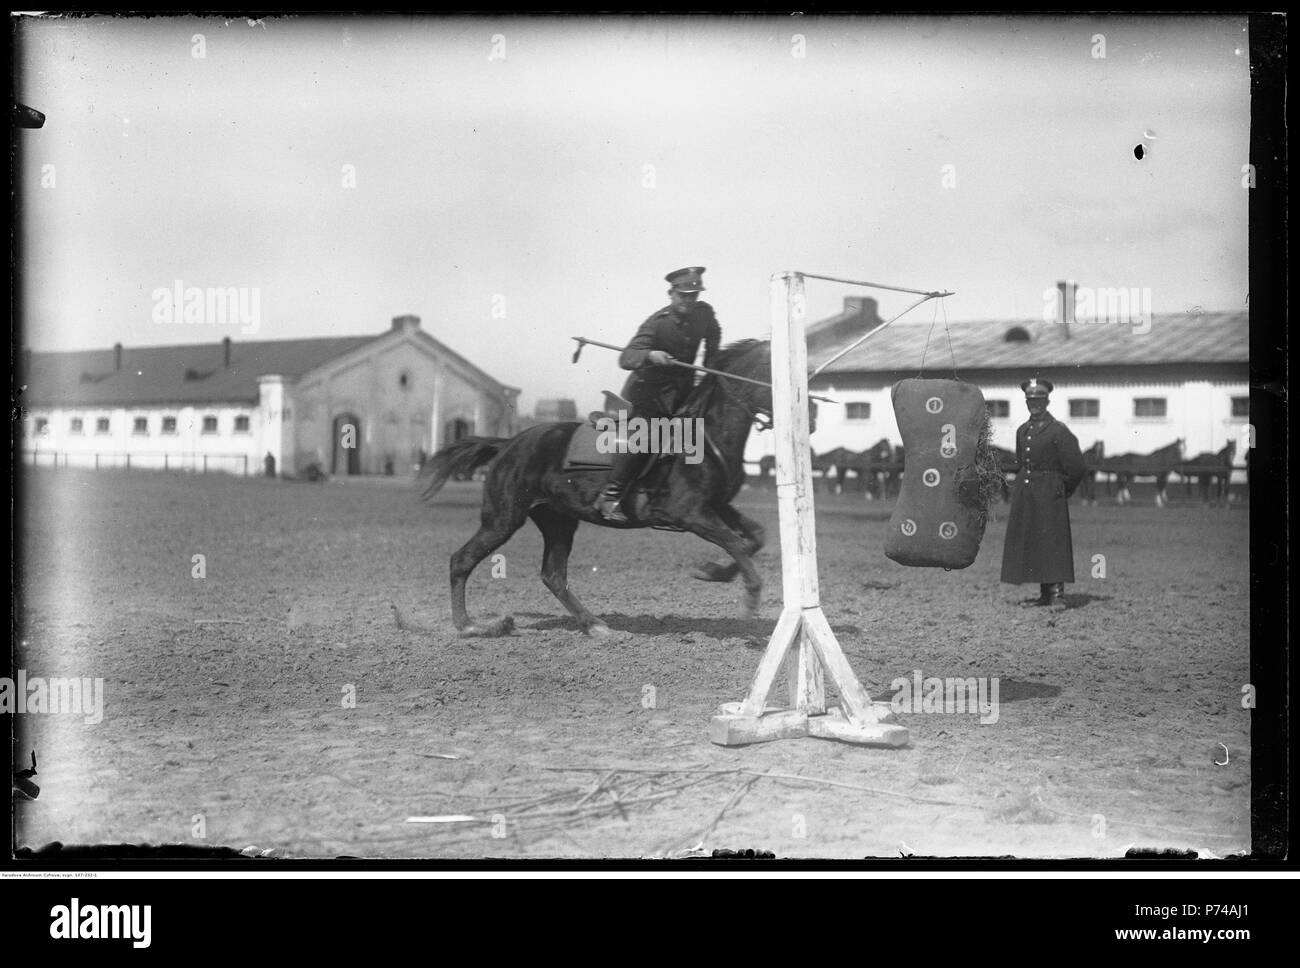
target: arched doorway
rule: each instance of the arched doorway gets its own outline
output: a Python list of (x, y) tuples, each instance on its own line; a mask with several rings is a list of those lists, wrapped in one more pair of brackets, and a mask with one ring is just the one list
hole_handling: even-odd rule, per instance
[(362, 426), (360, 418), (352, 413), (344, 413), (335, 417), (333, 423), (333, 453), (331, 465), (333, 475), (359, 475), (362, 471), (361, 451), (362, 443)]
[(472, 426), (469, 421), (461, 418), (457, 418), (447, 422), (445, 426), (445, 432), (443, 446), (456, 442), (472, 434)]

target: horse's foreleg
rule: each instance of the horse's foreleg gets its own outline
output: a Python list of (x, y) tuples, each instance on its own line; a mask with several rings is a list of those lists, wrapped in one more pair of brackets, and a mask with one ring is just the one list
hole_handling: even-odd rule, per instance
[(508, 631), (513, 622), (508, 617), (485, 626), (480, 626), (472, 622), (466, 608), (466, 584), (469, 576), (477, 565), (490, 554), (509, 540), (521, 523), (495, 521), (490, 525), (485, 523), (469, 541), (450, 557), (450, 579), (453, 621), (456, 628), (464, 633), (495, 635)]
[(543, 583), (578, 621), (588, 634), (602, 635), (611, 633), (609, 627), (587, 609), (570, 590), (567, 584), (567, 563), (572, 547), (573, 538), (579, 523), (576, 519), (566, 517), (546, 506), (540, 506), (530, 510), (530, 517), (542, 532), (544, 539), (544, 549), (541, 575)]

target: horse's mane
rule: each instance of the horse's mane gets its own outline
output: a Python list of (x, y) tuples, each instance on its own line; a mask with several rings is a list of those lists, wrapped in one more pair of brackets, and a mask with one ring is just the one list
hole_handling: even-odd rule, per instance
[[(741, 376), (749, 376), (766, 380), (769, 375), (765, 372), (747, 372), (744, 367), (737, 367), (747, 356), (758, 348), (768, 345), (768, 341), (756, 339), (743, 339), (721, 347), (711, 362), (711, 368)], [(693, 389), (682, 405), (687, 409), (703, 405), (711, 391), (723, 378), (708, 373)]]
[(713, 368), (730, 371), (730, 367), (756, 347), (767, 342), (759, 339), (743, 339), (727, 345), (719, 350), (713, 362)]

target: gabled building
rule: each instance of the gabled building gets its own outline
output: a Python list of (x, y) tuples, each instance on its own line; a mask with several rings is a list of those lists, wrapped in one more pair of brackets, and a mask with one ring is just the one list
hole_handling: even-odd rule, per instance
[(23, 352), (18, 377), (24, 414), (23, 459), (35, 465), (188, 468), (264, 474), (272, 460), (277, 473), (300, 474), (312, 465), (333, 474), (405, 473), (425, 455), (466, 435), (508, 436), (514, 433), (518, 389), (504, 385), (421, 329), (418, 316), (395, 317), (390, 329), (378, 335), (246, 342), (225, 339), (219, 343), (64, 352)]

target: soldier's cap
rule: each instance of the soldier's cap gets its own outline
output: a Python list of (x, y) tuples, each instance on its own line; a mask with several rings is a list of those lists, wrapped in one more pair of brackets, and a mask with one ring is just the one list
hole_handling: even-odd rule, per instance
[(677, 292), (687, 293), (704, 291), (705, 288), (702, 283), (701, 275), (705, 271), (705, 267), (687, 267), (670, 272), (665, 278)]
[(1038, 397), (1047, 398), (1054, 389), (1053, 384), (1049, 381), (1037, 378), (1033, 378), (1021, 384), (1021, 388), (1027, 398), (1033, 398)]

